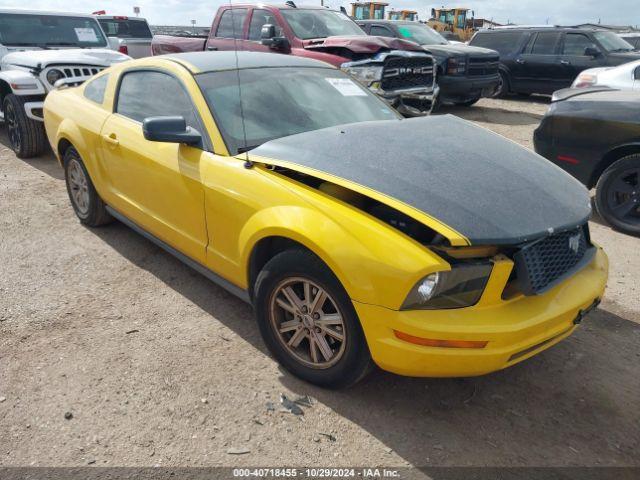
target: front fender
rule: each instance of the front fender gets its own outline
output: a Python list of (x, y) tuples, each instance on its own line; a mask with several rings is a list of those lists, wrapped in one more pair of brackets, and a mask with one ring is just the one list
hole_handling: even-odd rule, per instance
[(13, 94), (23, 96), (46, 95), (46, 91), (40, 80), (28, 71), (18, 70), (4, 70), (0, 72), (0, 82), (4, 83)]
[(242, 230), (238, 239), (241, 253), (241, 265), (249, 265), (251, 254), (258, 242), (269, 237), (283, 237), (294, 241), (304, 246), (318, 256), (333, 272), (348, 292), (351, 298), (358, 299), (371, 298), (374, 287), (371, 280), (365, 273), (366, 269), (358, 268), (356, 264), (360, 255), (354, 253), (363, 247), (355, 248), (354, 239), (337, 224), (328, 219), (325, 215), (312, 208), (296, 206), (278, 206), (259, 211), (247, 222)]

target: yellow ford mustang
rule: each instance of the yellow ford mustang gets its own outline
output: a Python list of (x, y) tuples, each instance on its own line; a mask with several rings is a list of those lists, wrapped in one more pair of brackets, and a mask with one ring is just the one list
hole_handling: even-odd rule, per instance
[(137, 230), (225, 288), (253, 305), (261, 333), (272, 354), (289, 370), (307, 381), (329, 387), (342, 387), (360, 380), (373, 363), (388, 371), (415, 376), (474, 376), (505, 368), (542, 351), (571, 334), (586, 313), (597, 305), (604, 291), (608, 268), (606, 254), (590, 241), (587, 221), (591, 210), (586, 190), (568, 175), (540, 157), (496, 135), (451, 116), (405, 120), (349, 77), (324, 63), (292, 56), (243, 52), (201, 52), (135, 60), (109, 68), (81, 86), (57, 90), (46, 98), (44, 117), (49, 140), (64, 169), (72, 207), (82, 223), (96, 228), (115, 218)]

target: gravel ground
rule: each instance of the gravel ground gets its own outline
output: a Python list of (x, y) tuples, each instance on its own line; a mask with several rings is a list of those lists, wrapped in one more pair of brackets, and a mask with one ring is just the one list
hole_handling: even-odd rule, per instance
[[(51, 155), (26, 161), (15, 159), (2, 130), (0, 139), (0, 466), (153, 466), (241, 466), (432, 465), (485, 466), (640, 465), (640, 262), (637, 239), (619, 234), (594, 219), (593, 236), (611, 256), (611, 277), (605, 301), (576, 334), (544, 353), (510, 369), (476, 379), (408, 379), (377, 371), (357, 387), (341, 392), (324, 391), (300, 382), (280, 369), (263, 347), (249, 308), (120, 223), (92, 231), (78, 224), (69, 205), (60, 168)], [(546, 108), (544, 99), (498, 101), (484, 100), (473, 108), (448, 110), (531, 148), (532, 133)], [(309, 394), (313, 400), (300, 416), (280, 411), (280, 394), (292, 399)]]

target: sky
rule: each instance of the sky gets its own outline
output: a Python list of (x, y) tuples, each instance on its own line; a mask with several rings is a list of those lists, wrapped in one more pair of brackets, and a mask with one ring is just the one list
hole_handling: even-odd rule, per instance
[[(640, 10), (637, 0), (611, 0), (607, 2), (597, 0), (464, 0), (459, 3), (453, 1), (445, 6), (464, 6), (474, 10), (476, 18), (486, 18), (500, 23), (537, 24), (558, 24), (569, 25), (583, 23), (595, 23), (640, 26)], [(2, 0), (2, 8), (24, 8), (27, 3), (29, 9), (37, 9), (89, 13), (99, 10), (106, 10), (108, 14), (133, 15), (133, 6), (140, 6), (141, 15), (147, 18), (151, 24), (162, 25), (190, 25), (192, 20), (196, 20), (198, 26), (209, 26), (218, 6), (228, 2), (220, 0), (79, 0), (68, 1), (49, 0)], [(431, 8), (441, 7), (444, 3), (428, 3), (418, 0), (385, 0), (392, 8), (417, 10), (421, 19), (429, 19)], [(326, 0), (324, 4), (337, 9), (344, 5), (350, 13), (349, 1), (333, 0)], [(320, 1), (300, 0), (297, 5), (319, 5)], [(285, 0), (276, 0), (281, 4)]]

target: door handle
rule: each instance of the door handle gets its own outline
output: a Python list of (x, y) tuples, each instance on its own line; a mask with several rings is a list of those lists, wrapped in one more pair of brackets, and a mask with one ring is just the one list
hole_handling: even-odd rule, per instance
[(516, 59), (516, 63), (520, 64), (522, 64), (520, 65), (525, 64), (525, 60), (521, 58), (517, 58), (519, 59)]
[(219, 47), (209, 46), (207, 48), (208, 51), (217, 51)]
[(114, 133), (113, 133), (109, 135), (102, 135), (102, 137), (106, 143), (107, 143), (114, 146), (118, 146), (119, 144), (119, 142), (116, 137)]
[(560, 63), (561, 65), (568, 66), (572, 64), (570, 62), (565, 60), (561, 60)]

